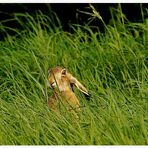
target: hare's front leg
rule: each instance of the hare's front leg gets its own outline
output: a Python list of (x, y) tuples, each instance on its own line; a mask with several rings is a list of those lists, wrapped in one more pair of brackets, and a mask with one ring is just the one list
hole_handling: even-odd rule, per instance
[(58, 100), (57, 96), (54, 94), (52, 94), (48, 99), (48, 104), (49, 108), (53, 111), (58, 115), (60, 115), (59, 109), (57, 108)]

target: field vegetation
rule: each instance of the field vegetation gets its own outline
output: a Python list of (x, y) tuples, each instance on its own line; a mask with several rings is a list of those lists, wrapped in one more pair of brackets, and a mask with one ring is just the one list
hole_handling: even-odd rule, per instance
[[(121, 6), (117, 9), (111, 9), (112, 18), (110, 24), (105, 24), (102, 18), (92, 5), (89, 6), (93, 13), (88, 13), (91, 19), (101, 20), (105, 28), (105, 32), (101, 33), (99, 29), (96, 32), (89, 23), (82, 26), (78, 24), (71, 24), (74, 33), (63, 31), (61, 23), (57, 16), (53, 13), (52, 17), (44, 15), (39, 10), (34, 17), (28, 14), (14, 13), (14, 20), (18, 22), (22, 26), (23, 30), (5, 27), (1, 21), (0, 27), (1, 31), (6, 32), (5, 41), (0, 41), (0, 144), (3, 145), (148, 145), (148, 19), (144, 17), (148, 10), (141, 9), (141, 14), (143, 19), (141, 23), (130, 22), (122, 12)], [(75, 92), (81, 103), (81, 111), (78, 115), (80, 119), (76, 121), (69, 113), (62, 111), (60, 118), (48, 108), (47, 103), (48, 97), (53, 93), (47, 86), (47, 72), (50, 67), (62, 66), (69, 70), (72, 74), (86, 86), (91, 94), (91, 100), (87, 101), (83, 95), (75, 88)], [(11, 37), (6, 31), (12, 30), (17, 34)]]

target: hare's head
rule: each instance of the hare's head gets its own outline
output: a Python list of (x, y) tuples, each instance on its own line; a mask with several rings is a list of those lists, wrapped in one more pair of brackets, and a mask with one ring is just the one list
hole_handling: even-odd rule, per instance
[(61, 91), (65, 91), (70, 88), (70, 84), (69, 81), (66, 76), (67, 72), (66, 69), (59, 67), (54, 67), (56, 68), (52, 68), (48, 70), (48, 80), (49, 84), (52, 89), (58, 89), (61, 93)]
[(56, 68), (52, 68), (48, 70), (48, 80), (50, 87), (54, 89), (58, 89), (60, 92), (70, 90), (72, 90), (72, 87), (75, 86), (87, 97), (89, 97), (90, 96), (86, 88), (74, 77), (68, 72), (67, 71), (65, 68), (59, 67), (54, 67)]

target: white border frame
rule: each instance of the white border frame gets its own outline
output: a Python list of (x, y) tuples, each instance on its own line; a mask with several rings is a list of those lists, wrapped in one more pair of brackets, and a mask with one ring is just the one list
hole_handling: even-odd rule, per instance
[(0, 3), (148, 3), (148, 0), (0, 0)]

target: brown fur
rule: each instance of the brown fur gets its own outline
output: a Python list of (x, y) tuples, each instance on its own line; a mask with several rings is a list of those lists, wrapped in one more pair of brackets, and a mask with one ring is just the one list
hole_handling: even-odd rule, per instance
[(66, 69), (60, 67), (56, 67), (48, 70), (48, 81), (50, 85), (53, 90), (53, 92), (52, 96), (49, 97), (48, 104), (49, 107), (54, 110), (57, 110), (57, 105), (58, 107), (59, 102), (61, 102), (65, 105), (68, 110), (74, 110), (72, 109), (80, 110), (80, 103), (78, 99), (75, 95), (73, 91), (72, 90), (72, 86), (76, 86), (80, 91), (84, 93), (84, 94), (89, 96), (89, 94), (86, 88), (75, 78), (69, 73), (68, 73)]

